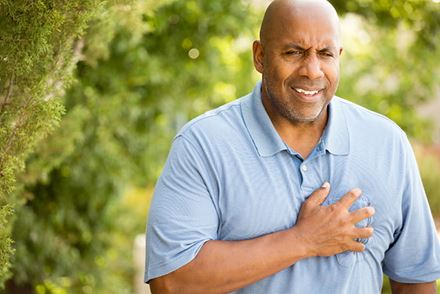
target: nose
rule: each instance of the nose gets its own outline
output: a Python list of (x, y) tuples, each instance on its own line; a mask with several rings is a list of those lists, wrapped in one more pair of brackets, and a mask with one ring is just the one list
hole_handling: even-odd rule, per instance
[(309, 54), (311, 55), (306, 56), (303, 61), (299, 72), (300, 75), (306, 77), (311, 80), (319, 79), (320, 78), (324, 77), (324, 74), (321, 68), (321, 66), (319, 58), (314, 54)]

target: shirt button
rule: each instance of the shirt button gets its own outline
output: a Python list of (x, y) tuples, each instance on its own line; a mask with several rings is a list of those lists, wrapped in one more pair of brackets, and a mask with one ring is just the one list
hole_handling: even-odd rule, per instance
[(307, 165), (303, 164), (301, 166), (301, 170), (304, 172), (306, 172), (308, 169)]

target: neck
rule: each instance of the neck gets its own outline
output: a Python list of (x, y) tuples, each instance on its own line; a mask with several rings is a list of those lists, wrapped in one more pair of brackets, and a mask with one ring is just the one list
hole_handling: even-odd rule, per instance
[(313, 149), (319, 141), (327, 124), (328, 116), (328, 106), (326, 106), (316, 120), (309, 122), (293, 121), (275, 113), (274, 109), (270, 106), (270, 102), (263, 98), (263, 104), (276, 130), (284, 142), (291, 148), (300, 154), (305, 159), (309, 156)]

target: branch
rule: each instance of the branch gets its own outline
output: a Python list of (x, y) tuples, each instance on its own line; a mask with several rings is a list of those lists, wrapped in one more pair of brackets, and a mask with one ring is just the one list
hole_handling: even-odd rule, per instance
[(14, 85), (15, 78), (15, 74), (13, 73), (10, 79), (6, 95), (4, 98), (3, 102), (0, 105), (0, 114), (2, 114), (6, 105), (9, 104), (9, 101), (8, 101), (12, 94), (12, 90)]
[(73, 50), (73, 61), (75, 65), (78, 61), (79, 61), (84, 59), (83, 50), (85, 43), (84, 45), (84, 40), (83, 38), (79, 38), (81, 39), (77, 39), (74, 43)]
[(21, 112), (18, 116), (18, 120), (15, 122), (11, 133), (6, 141), (6, 143), (2, 149), (1, 151), (3, 154), (7, 154), (12, 145), (12, 144), (16, 138), (15, 137), (17, 130), (19, 130), (25, 123), (28, 117), (26, 115), (28, 111), (28, 109), (31, 105), (32, 99), (33, 101), (32, 97), (29, 97), (22, 106), (20, 110)]
[[(28, 117), (26, 116), (28, 109), (30, 106), (33, 99), (30, 97), (25, 101), (24, 106), (20, 108), (21, 113), (19, 113), (17, 122), (15, 122), (12, 130), (7, 139), (5, 143), (0, 150), (0, 176), (2, 177), (4, 176), (3, 169), (5, 164), (5, 160), (4, 157), (7, 157), (10, 150), (15, 140), (17, 139), (16, 136), (17, 131), (25, 124), (26, 120)], [(16, 157), (16, 154), (12, 156)]]

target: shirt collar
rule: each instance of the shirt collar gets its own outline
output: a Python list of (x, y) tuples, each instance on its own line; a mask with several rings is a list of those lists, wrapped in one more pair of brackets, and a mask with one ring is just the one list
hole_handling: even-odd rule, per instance
[[(252, 93), (243, 100), (241, 106), (243, 118), (255, 146), (260, 156), (266, 157), (271, 156), (283, 150), (287, 150), (288, 148), (275, 129), (262, 103), (261, 94), (261, 80), (254, 88)], [(349, 141), (348, 130), (344, 114), (341, 108), (339, 99), (336, 96), (329, 105), (329, 118), (327, 126), (322, 137), (322, 141), (326, 149), (331, 153), (337, 155), (346, 155), (349, 151)]]
[(261, 96), (261, 80), (254, 88), (252, 93), (243, 100), (241, 109), (244, 121), (259, 155), (265, 157), (271, 156), (283, 150), (287, 150), (287, 147), (275, 129), (262, 103)]
[(349, 132), (343, 108), (339, 97), (335, 96), (331, 101), (329, 105), (329, 113), (328, 122), (324, 132), (322, 136), (322, 140), (326, 150), (335, 155), (345, 155), (349, 154), (350, 148), (350, 139)]

